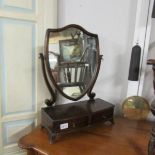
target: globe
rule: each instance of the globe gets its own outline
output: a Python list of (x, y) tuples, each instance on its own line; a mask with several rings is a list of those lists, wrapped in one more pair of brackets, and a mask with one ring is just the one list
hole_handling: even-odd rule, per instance
[(124, 117), (126, 117), (130, 119), (141, 120), (147, 119), (148, 113), (149, 115), (150, 108), (149, 104), (146, 99), (142, 98), (144, 97), (136, 96), (130, 96), (132, 97), (128, 97), (127, 100), (126, 98), (122, 105), (122, 109)]

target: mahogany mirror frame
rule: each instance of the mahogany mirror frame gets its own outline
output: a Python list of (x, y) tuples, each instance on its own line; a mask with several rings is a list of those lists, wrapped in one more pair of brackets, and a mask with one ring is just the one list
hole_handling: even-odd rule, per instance
[[(70, 100), (76, 101), (80, 99), (85, 95), (87, 94), (88, 95), (90, 99), (94, 99), (95, 95), (96, 94), (92, 92), (92, 90), (98, 76), (98, 75), (100, 68), (101, 61), (102, 57), (102, 55), (100, 55), (99, 47), (99, 43), (98, 36), (99, 35), (91, 33), (86, 30), (82, 27), (78, 25), (74, 24), (71, 24), (64, 27), (55, 29), (47, 29), (45, 37), (44, 50), (44, 58), (46, 66), (46, 71), (50, 80), (58, 92), (64, 97)], [(51, 71), (49, 59), (49, 43), (50, 33), (55, 32), (60, 32), (70, 28), (76, 28), (80, 30), (87, 35), (88, 35), (95, 38), (96, 40), (96, 68), (94, 74), (94, 75), (85, 89), (81, 94), (81, 95), (76, 98), (71, 97), (65, 94), (56, 83), (56, 82), (52, 74), (51, 75)], [(53, 92), (55, 91), (51, 90), (54, 91), (50, 94), (54, 95)], [(51, 88), (49, 89), (52, 89), (52, 85)], [(49, 82), (48, 82), (49, 84), (51, 83)], [(47, 85), (47, 82), (46, 83)]]

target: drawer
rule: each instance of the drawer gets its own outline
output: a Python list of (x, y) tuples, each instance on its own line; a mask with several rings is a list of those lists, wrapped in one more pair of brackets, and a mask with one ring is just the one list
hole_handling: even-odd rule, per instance
[(102, 121), (107, 121), (113, 117), (113, 108), (110, 109), (96, 113), (95, 112), (92, 116), (91, 122), (93, 123), (96, 123)]
[(74, 119), (70, 119), (63, 121), (57, 121), (53, 123), (53, 130), (52, 128), (53, 132), (59, 133), (57, 132), (62, 132), (67, 131), (78, 128), (83, 127), (88, 125), (88, 116), (83, 116), (85, 117), (82, 117)]

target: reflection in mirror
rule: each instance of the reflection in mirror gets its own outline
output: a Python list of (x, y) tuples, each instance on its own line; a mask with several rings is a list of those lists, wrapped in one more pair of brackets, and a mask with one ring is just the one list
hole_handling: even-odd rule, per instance
[(82, 31), (80, 29), (72, 27), (59, 32), (50, 32), (49, 37), (48, 47), (49, 61), (51, 71), (51, 75), (52, 75), (57, 85), (62, 91), (63, 93), (72, 98), (78, 98), (85, 90), (89, 85), (91, 80), (95, 75), (96, 74), (97, 54), (97, 41), (95, 37), (90, 36)]

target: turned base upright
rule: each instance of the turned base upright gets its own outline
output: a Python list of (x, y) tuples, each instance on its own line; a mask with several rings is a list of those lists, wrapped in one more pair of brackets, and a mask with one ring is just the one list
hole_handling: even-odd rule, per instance
[(155, 127), (152, 128), (151, 137), (149, 141), (148, 150), (148, 155), (155, 155)]
[[(152, 129), (151, 136), (150, 141), (149, 139), (148, 150), (148, 155), (155, 155), (155, 125)], [(153, 75), (153, 87), (155, 91), (155, 59), (150, 59), (146, 61), (148, 62), (147, 63), (148, 65), (152, 65)], [(155, 103), (152, 103), (151, 106), (151, 111), (154, 116), (155, 116)]]

